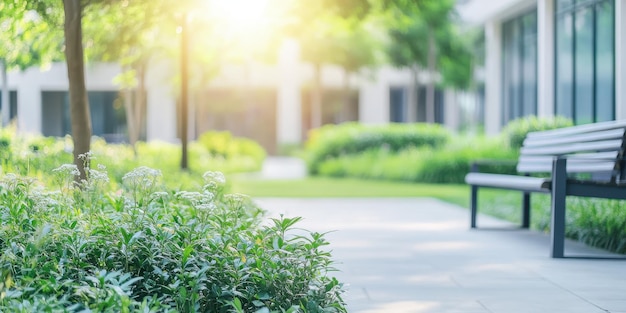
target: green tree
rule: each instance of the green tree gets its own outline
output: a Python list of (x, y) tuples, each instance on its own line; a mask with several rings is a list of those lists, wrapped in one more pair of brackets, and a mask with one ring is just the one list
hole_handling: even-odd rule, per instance
[(85, 154), (90, 151), (91, 127), (88, 98), (85, 83), (83, 37), (83, 18), (86, 7), (92, 1), (70, 0), (64, 0), (60, 3), (53, 0), (15, 0), (18, 6), (26, 9), (27, 12), (36, 12), (49, 27), (50, 33), (44, 36), (50, 36), (56, 33), (63, 24), (64, 52), (68, 75), (71, 128), (72, 134), (74, 162), (78, 167), (80, 175), (76, 176), (77, 181), (86, 179), (85, 167), (88, 165), (79, 156)]
[(415, 86), (419, 84), (418, 76), (424, 67), (429, 75), (426, 91), (426, 121), (431, 123), (435, 122), (435, 109), (434, 104), (436, 80), (434, 78), (437, 72), (442, 76), (445, 85), (461, 88), (469, 85), (471, 69), (471, 54), (465, 40), (459, 33), (454, 22), (454, 10), (455, 0), (384, 0), (385, 7), (390, 11), (395, 21), (389, 30), (390, 42), (388, 49), (388, 54), (393, 64), (410, 68), (414, 76)]
[(2, 108), (0, 126), (9, 124), (10, 113), (8, 81), (7, 72), (14, 69), (23, 70), (32, 66), (45, 66), (51, 62), (62, 58), (61, 49), (62, 42), (58, 33), (51, 30), (48, 24), (42, 21), (42, 17), (29, 9), (26, 2), (6, 1), (0, 3), (0, 30), (0, 41), (4, 43), (0, 48), (0, 64), (2, 68)]
[(428, 30), (425, 24), (420, 19), (415, 19), (411, 24), (401, 27), (393, 27), (389, 29), (389, 33), (390, 43), (387, 48), (387, 54), (392, 64), (398, 67), (405, 67), (409, 69), (411, 73), (413, 81), (413, 85), (416, 90), (415, 98), (419, 99), (419, 86), (420, 88), (419, 76), (422, 71), (422, 67), (427, 63), (428, 55), (428, 45), (424, 45), (423, 39), (428, 37)]
[(338, 55), (355, 50), (347, 49), (341, 41), (342, 28), (357, 26), (359, 21), (364, 19), (369, 13), (371, 9), (370, 1), (354, 0), (341, 1), (325, 0), (319, 1), (299, 1), (294, 7), (293, 13), (297, 20), (292, 26), (292, 32), (299, 41), (302, 53), (302, 58), (312, 64), (314, 72), (311, 87), (311, 128), (321, 127), (322, 121), (322, 108), (323, 88), (321, 80), (321, 68), (323, 64), (334, 63), (341, 60)]
[(152, 59), (167, 47), (160, 38), (165, 35), (172, 37), (172, 32), (165, 34), (165, 29), (176, 29), (176, 21), (162, 12), (172, 12), (172, 8), (166, 6), (172, 2), (158, 0), (151, 1), (137, 1), (123, 2), (112, 5), (104, 3), (94, 4), (87, 13), (87, 19), (84, 24), (84, 31), (89, 40), (86, 46), (87, 59), (91, 62), (96, 61), (117, 62), (123, 71), (113, 80), (120, 88), (120, 94), (125, 109), (129, 143), (135, 150), (135, 144), (140, 138), (142, 129), (144, 128), (147, 103), (146, 98), (147, 93), (145, 85), (146, 73)]
[(439, 57), (437, 61), (437, 67), (442, 79), (441, 84), (448, 87), (463, 90), (471, 89), (473, 80), (472, 77), (475, 58), (473, 45), (477, 36), (476, 32), (466, 31), (461, 32), (457, 24), (451, 24), (449, 30), (442, 32), (445, 35), (439, 41)]
[(63, 25), (64, 51), (69, 83), (69, 92), (70, 114), (74, 161), (78, 168), (80, 173), (76, 178), (78, 182), (86, 178), (85, 168), (89, 166), (80, 156), (90, 151), (91, 137), (92, 133), (88, 99), (85, 81), (85, 58), (83, 29), (84, 17), (88, 16), (89, 8), (96, 8), (100, 5), (127, 5), (129, 0), (64, 0), (60, 3), (54, 0), (16, 0), (19, 6), (31, 11), (37, 12), (47, 24), (52, 34)]
[(350, 102), (350, 91), (349, 80), (350, 76), (355, 74), (365, 67), (370, 67), (375, 66), (378, 62), (378, 51), (382, 44), (376, 38), (374, 29), (378, 26), (374, 21), (368, 20), (364, 21), (351, 19), (344, 22), (342, 27), (338, 30), (335, 39), (337, 43), (335, 53), (329, 62), (340, 66), (344, 69), (343, 95), (342, 106), (338, 109), (341, 115), (345, 114), (345, 110)]
[(88, 165), (79, 156), (90, 152), (91, 136), (92, 132), (89, 105), (85, 83), (83, 39), (83, 34), (82, 21), (86, 3), (80, 0), (63, 0), (65, 51), (64, 49), (69, 83), (69, 94), (71, 129), (72, 133), (74, 162), (78, 167), (80, 174), (77, 179), (82, 180), (86, 179), (86, 173), (85, 169)]

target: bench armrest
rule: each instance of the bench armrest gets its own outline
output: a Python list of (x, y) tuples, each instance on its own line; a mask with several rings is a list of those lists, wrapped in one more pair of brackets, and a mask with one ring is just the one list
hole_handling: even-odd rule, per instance
[(470, 164), (470, 172), (481, 172), (480, 169), (482, 167), (509, 167), (514, 168), (517, 164), (517, 160), (494, 159), (476, 159), (478, 160), (473, 160)]

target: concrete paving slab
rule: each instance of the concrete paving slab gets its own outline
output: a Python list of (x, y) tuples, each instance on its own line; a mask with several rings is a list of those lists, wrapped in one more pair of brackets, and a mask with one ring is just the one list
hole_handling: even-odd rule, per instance
[(250, 179), (278, 180), (287, 179), (300, 179), (307, 176), (307, 169), (304, 160), (292, 157), (274, 156), (267, 156), (263, 163), (261, 171), (250, 173), (241, 173), (236, 175)]
[[(394, 312), (399, 313), (449, 313), (582, 312), (586, 313), (605, 312), (626, 312), (626, 261), (589, 259), (549, 259), (549, 239), (547, 234), (511, 228), (512, 224), (486, 216), (479, 216), (481, 226), (510, 228), (506, 230), (469, 230), (469, 210), (434, 199), (276, 199), (264, 198), (255, 200), (275, 218), (281, 214), (288, 217), (301, 216), (305, 219), (298, 226), (315, 232), (328, 232), (327, 237), (339, 270), (333, 275), (348, 285), (345, 297), (349, 312), (366, 313)], [(603, 251), (572, 242), (566, 242), (566, 254), (583, 254), (610, 255)]]

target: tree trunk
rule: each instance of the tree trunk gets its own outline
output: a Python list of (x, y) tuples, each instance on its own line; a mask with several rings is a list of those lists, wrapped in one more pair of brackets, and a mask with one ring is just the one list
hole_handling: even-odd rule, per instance
[(184, 14), (181, 25), (181, 60), (181, 102), (181, 145), (182, 149), (181, 158), (181, 163), (180, 165), (182, 170), (187, 170), (189, 166), (188, 163), (188, 59), (188, 34), (187, 15)]
[(251, 74), (252, 70), (252, 62), (248, 58), (244, 65), (244, 75), (243, 82), (244, 106), (244, 110), (245, 118), (244, 123), (242, 131), (245, 136), (251, 136), (255, 130), (253, 128), (253, 123), (254, 119), (258, 117), (256, 113), (256, 109), (254, 97), (254, 91)]
[(318, 128), (322, 126), (322, 101), (321, 66), (318, 62), (314, 66), (314, 78), (311, 93), (311, 102), (310, 106), (311, 116), (311, 129)]
[(126, 115), (126, 119), (129, 143), (133, 149), (133, 152), (136, 158), (136, 152), (135, 143), (136, 133), (135, 112), (134, 108), (135, 104), (134, 102), (133, 91), (129, 88), (125, 88), (122, 92), (123, 101)]
[(145, 81), (146, 64), (143, 63), (138, 66), (136, 70), (137, 72), (138, 86), (136, 90), (135, 105), (135, 110), (134, 119), (136, 134), (134, 142), (131, 144), (135, 145), (137, 141), (141, 138), (144, 127), (144, 117), (147, 110), (146, 92)]
[(10, 121), (10, 97), (8, 85), (8, 74), (6, 61), (2, 59), (2, 89), (1, 94), (2, 92), (1, 99), (2, 106), (1, 115), (1, 121), (0, 126), (7, 127)]
[(124, 105), (126, 116), (128, 132), (128, 137), (129, 143), (133, 149), (135, 156), (137, 155), (136, 146), (137, 141), (139, 141), (143, 127), (143, 119), (145, 103), (145, 67), (142, 63), (134, 67), (137, 74), (138, 86), (133, 90), (129, 88), (123, 90)]
[(436, 51), (434, 32), (432, 28), (429, 31), (428, 63), (428, 79), (426, 95), (426, 107), (427, 123), (435, 123), (435, 82), (433, 78), (435, 73)]
[(69, 85), (69, 95), (71, 126), (74, 149), (73, 147), (74, 162), (80, 171), (80, 175), (76, 177), (77, 181), (86, 179), (85, 167), (89, 165), (78, 157), (90, 151), (91, 127), (88, 98), (85, 84), (84, 63), (84, 59), (82, 41), (82, 11), (81, 0), (63, 0), (65, 17), (64, 22), (65, 44), (65, 54), (67, 66)]
[(343, 94), (343, 98), (341, 103), (341, 107), (339, 109), (339, 117), (337, 121), (336, 122), (340, 123), (348, 120), (348, 114), (347, 110), (349, 110), (351, 102), (350, 89), (349, 79), (350, 73), (347, 69), (344, 69)]
[[(421, 122), (426, 120), (426, 116), (421, 116), (420, 109), (420, 85), (419, 76), (420, 68), (418, 64), (414, 64), (411, 68), (413, 82), (413, 86), (415, 99), (413, 104), (408, 105), (414, 105), (415, 109), (414, 121)], [(410, 111), (412, 110), (407, 110)]]

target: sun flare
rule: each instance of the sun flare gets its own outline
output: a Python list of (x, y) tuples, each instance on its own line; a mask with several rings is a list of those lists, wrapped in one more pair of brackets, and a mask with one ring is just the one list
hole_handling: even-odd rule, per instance
[(267, 22), (267, 0), (212, 0), (210, 9), (214, 12), (212, 12), (228, 31), (238, 35), (247, 34), (252, 34), (264, 27)]

